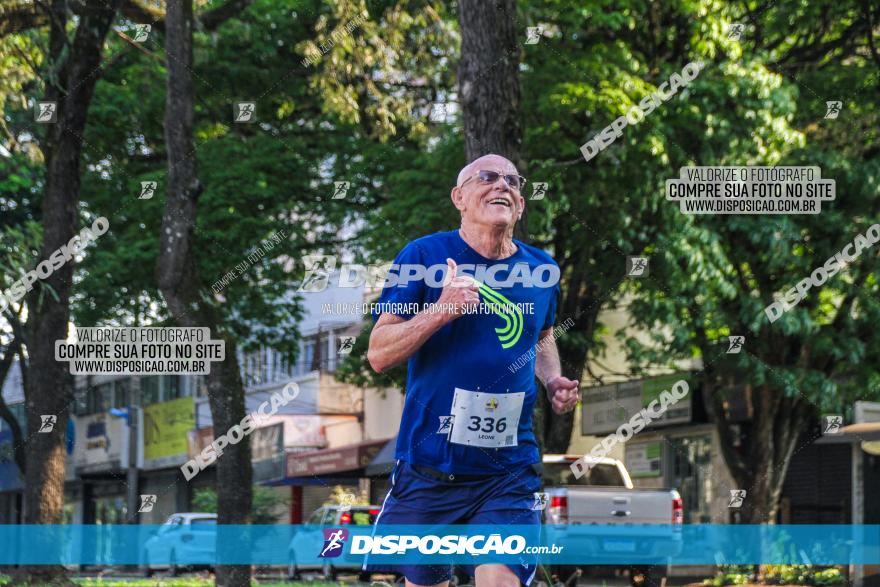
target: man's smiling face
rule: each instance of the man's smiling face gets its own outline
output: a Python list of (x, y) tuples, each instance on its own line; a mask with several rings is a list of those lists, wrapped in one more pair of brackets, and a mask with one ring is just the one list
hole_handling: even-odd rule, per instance
[[(516, 168), (509, 160), (497, 155), (487, 155), (476, 160), (462, 170), (459, 176), (457, 186), (453, 188), (452, 199), (458, 209), (462, 211), (463, 218), (474, 224), (512, 227), (522, 214), (525, 200), (516, 189), (508, 185), (502, 175), (518, 175)], [(492, 183), (486, 183), (479, 177), (475, 177), (481, 170), (492, 171), (502, 174)]]

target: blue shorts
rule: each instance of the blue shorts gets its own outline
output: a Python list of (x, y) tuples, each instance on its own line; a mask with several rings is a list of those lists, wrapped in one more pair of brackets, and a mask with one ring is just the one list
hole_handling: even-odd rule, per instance
[[(391, 486), (376, 521), (376, 526), (388, 524), (432, 524), (540, 525), (540, 511), (534, 509), (535, 493), (541, 491), (541, 477), (529, 466), (507, 473), (478, 480), (444, 481), (417, 471), (408, 462), (398, 461), (391, 475)], [(380, 565), (364, 564), (365, 571), (392, 571), (402, 574), (410, 581), (420, 585), (432, 585), (451, 579), (453, 565)], [(518, 565), (506, 564), (524, 585), (528, 585), (534, 577), (537, 566), (537, 556), (528, 556)], [(474, 576), (474, 565), (461, 565), (469, 575)]]

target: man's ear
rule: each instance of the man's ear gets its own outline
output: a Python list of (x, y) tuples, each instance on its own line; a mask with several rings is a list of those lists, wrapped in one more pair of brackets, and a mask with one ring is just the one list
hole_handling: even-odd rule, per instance
[(465, 206), (462, 191), (460, 187), (456, 186), (452, 188), (450, 196), (452, 201), (456, 208), (460, 210), (464, 210)]

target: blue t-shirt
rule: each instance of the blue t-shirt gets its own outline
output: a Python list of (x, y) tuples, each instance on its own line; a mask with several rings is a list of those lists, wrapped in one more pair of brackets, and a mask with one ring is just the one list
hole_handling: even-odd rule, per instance
[[(459, 275), (468, 274), (482, 284), (479, 295), (482, 307), (480, 311), (459, 316), (434, 333), (409, 359), (405, 401), (396, 449), (396, 458), (451, 473), (468, 474), (503, 472), (540, 461), (539, 450), (532, 429), (532, 413), (538, 389), (535, 379), (535, 348), (541, 332), (554, 326), (559, 285), (559, 267), (547, 253), (514, 239), (518, 251), (508, 258), (496, 260), (485, 258), (469, 246), (455, 230), (425, 236), (410, 243), (398, 254), (390, 270), (373, 316), (376, 321), (381, 313), (391, 313), (409, 320), (427, 304), (436, 303), (440, 296), (449, 257), (457, 263)], [(464, 426), (468, 422), (450, 420), (455, 388), (484, 393), (524, 393), (515, 445), (492, 448), (452, 442), (451, 427)]]

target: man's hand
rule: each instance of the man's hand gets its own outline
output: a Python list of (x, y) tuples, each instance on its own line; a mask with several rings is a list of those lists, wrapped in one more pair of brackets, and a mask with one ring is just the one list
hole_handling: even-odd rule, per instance
[(451, 319), (455, 319), (464, 313), (466, 307), (479, 305), (478, 283), (468, 275), (457, 276), (457, 264), (449, 257), (447, 263), (448, 270), (444, 282), (444, 286), (437, 303), (441, 308), (453, 306), (455, 310), (444, 311)]
[(580, 382), (571, 380), (563, 376), (556, 376), (547, 381), (545, 385), (553, 410), (557, 414), (564, 414), (572, 410), (576, 405), (579, 398), (578, 386)]
[(451, 259), (447, 259), (448, 270), (444, 282), (444, 286), (437, 304), (449, 304), (443, 312), (422, 311), (409, 320), (389, 313), (382, 313), (372, 331), (367, 356), (370, 365), (378, 374), (405, 361), (414, 353), (438, 330), (462, 314), (467, 306), (475, 306), (479, 304), (478, 284), (472, 277), (465, 275), (457, 276), (457, 264)]

